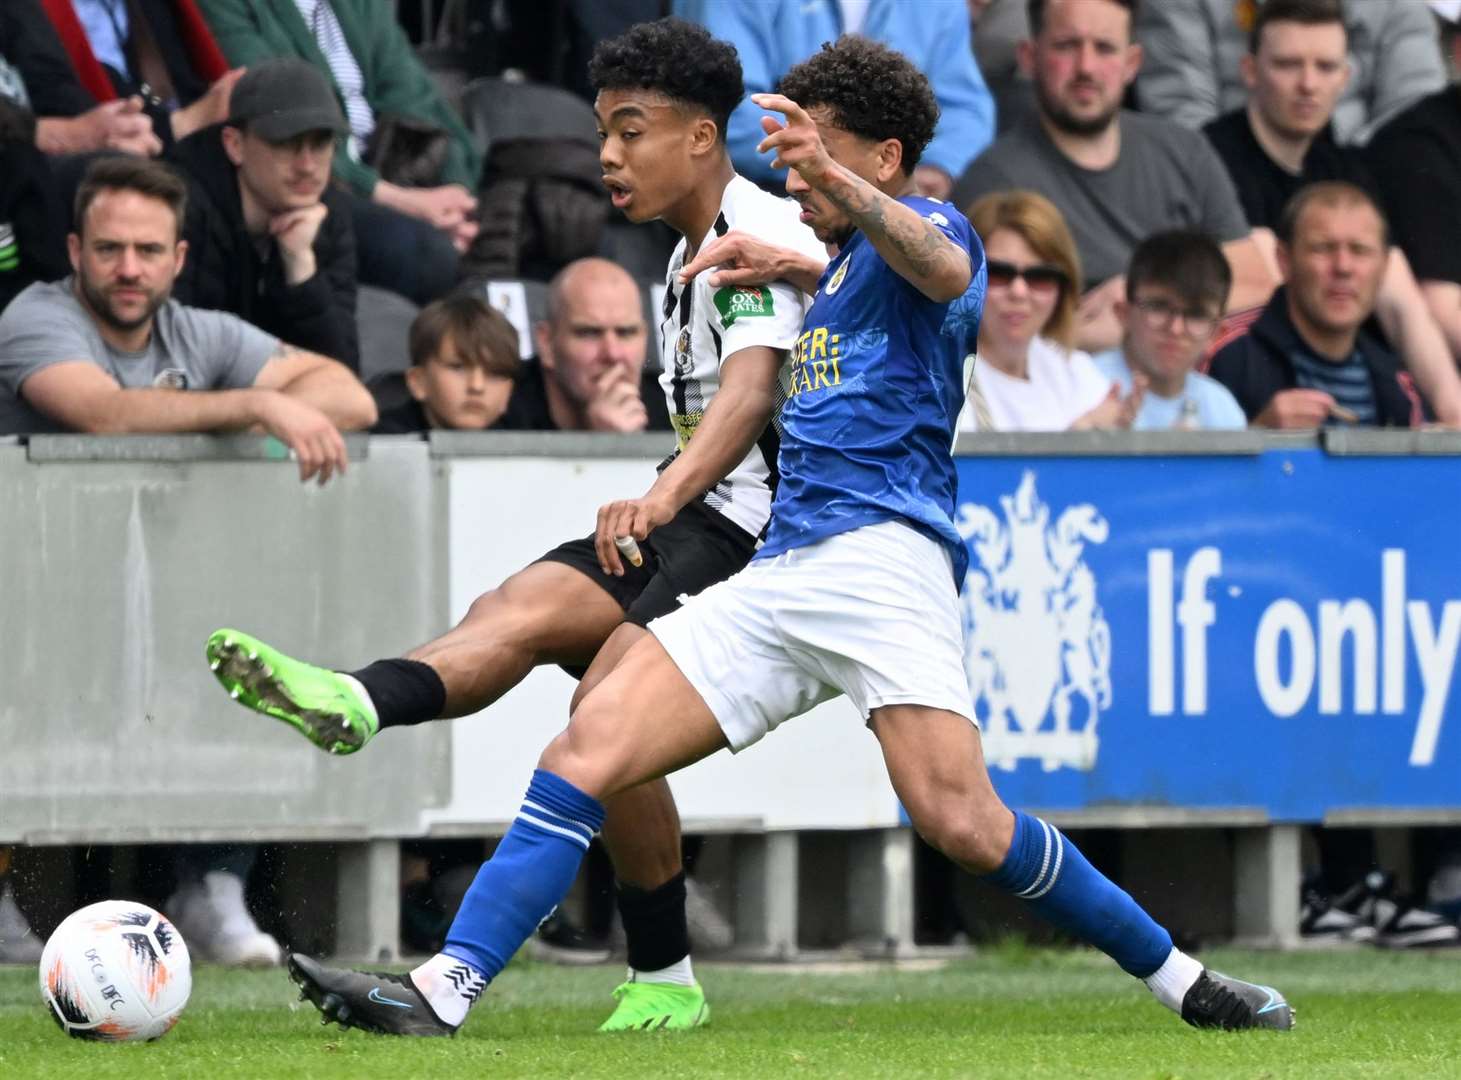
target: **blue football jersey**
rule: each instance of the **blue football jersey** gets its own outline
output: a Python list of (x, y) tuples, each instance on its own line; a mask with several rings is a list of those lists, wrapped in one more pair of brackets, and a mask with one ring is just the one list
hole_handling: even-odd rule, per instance
[(778, 463), (779, 480), (766, 540), (756, 557), (767, 557), (880, 521), (901, 520), (949, 546), (958, 582), (962, 582), (968, 554), (953, 522), (957, 479), (952, 454), (956, 422), (964, 401), (964, 359), (975, 349), (987, 282), (983, 249), (968, 220), (953, 206), (919, 196), (900, 198), (969, 254), (973, 275), (966, 293), (950, 303), (933, 302), (889, 267), (860, 231), (827, 266), (791, 357)]

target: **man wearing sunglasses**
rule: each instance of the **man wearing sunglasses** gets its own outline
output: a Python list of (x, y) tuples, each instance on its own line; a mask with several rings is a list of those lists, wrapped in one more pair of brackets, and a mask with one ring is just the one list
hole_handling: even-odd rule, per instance
[(1092, 358), (1103, 374), (1129, 392), (1135, 372), (1146, 377), (1147, 391), (1131, 425), (1133, 430), (1168, 429), (1242, 429), (1248, 421), (1234, 397), (1223, 385), (1195, 370), (1214, 336), (1231, 286), (1231, 272), (1217, 244), (1203, 233), (1172, 231), (1155, 235), (1138, 246), (1126, 275), (1126, 299), (1116, 303), (1116, 314), (1124, 329), (1122, 346)]

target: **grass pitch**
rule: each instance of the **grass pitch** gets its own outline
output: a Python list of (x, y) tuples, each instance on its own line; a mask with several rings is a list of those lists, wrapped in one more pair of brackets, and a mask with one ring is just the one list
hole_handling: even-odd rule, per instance
[(1285, 956), (1213, 950), (1203, 958), (1215, 968), (1278, 985), (1300, 1011), (1296, 1032), (1228, 1034), (1190, 1030), (1102, 957), (1087, 952), (989, 948), (935, 972), (873, 967), (854, 973), (779, 973), (705, 964), (697, 970), (713, 1005), (711, 1026), (692, 1033), (598, 1035), (593, 1029), (612, 1005), (608, 996), (622, 969), (610, 966), (574, 970), (516, 963), (498, 980), (456, 1040), (398, 1041), (319, 1025), (314, 1008), (298, 1001), (284, 973), (196, 968), (193, 998), (178, 1028), (155, 1044), (103, 1045), (66, 1039), (44, 1012), (31, 969), (0, 969), (0, 1077), (183, 1078), (245, 1077), (404, 1078), (709, 1077), (922, 1077), (1229, 1078), (1461, 1077), (1461, 952), (1403, 956), (1372, 951)]

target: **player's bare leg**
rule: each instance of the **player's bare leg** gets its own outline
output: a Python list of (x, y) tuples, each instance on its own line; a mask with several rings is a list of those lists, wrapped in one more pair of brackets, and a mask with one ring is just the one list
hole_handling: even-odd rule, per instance
[(623, 620), (623, 609), (604, 589), (583, 573), (561, 563), (543, 561), (528, 566), (476, 600), (460, 623), (446, 634), (410, 652), (407, 658), (427, 663), (438, 673), (447, 691), (443, 717), (463, 717), (486, 707), (521, 682), (534, 667), (547, 664), (588, 665)]
[(522, 680), (536, 665), (554, 663), (585, 667), (624, 617), (619, 603), (587, 575), (567, 565), (547, 560), (532, 564), (474, 602), (459, 626), (403, 658), (384, 659), (347, 674), (297, 660), (240, 631), (223, 629), (210, 636), (206, 652), (214, 673), (236, 701), (292, 725), (319, 747), (333, 753), (351, 753), (361, 748), (382, 728), (470, 714), (488, 706)]
[[(624, 926), (628, 950), (629, 978), (614, 991), (619, 1004), (599, 1030), (606, 1031), (678, 1029), (698, 1026), (708, 1021), (709, 1009), (693, 971), (685, 912), (686, 883), (682, 868), (680, 819), (667, 781), (660, 777), (626, 789), (604, 800), (605, 819), (599, 836), (614, 866), (617, 881), (616, 900)], [(580, 682), (572, 701), (573, 711), (608, 676), (637, 642), (650, 636), (647, 630), (627, 622), (613, 632)]]
[(1105, 952), (1127, 972), (1144, 980), (1161, 1002), (1199, 1027), (1289, 1029), (1294, 1013), (1278, 991), (1212, 972), (1173, 946), (1169, 935), (1127, 894), (1093, 868), (1070, 841), (1047, 823), (1006, 809), (993, 788), (986, 769), (979, 732), (963, 715), (930, 708), (900, 704), (872, 710), (872, 730), (880, 742), (892, 784), (920, 835), (972, 873), (1030, 903), (1037, 912), (1059, 928)]

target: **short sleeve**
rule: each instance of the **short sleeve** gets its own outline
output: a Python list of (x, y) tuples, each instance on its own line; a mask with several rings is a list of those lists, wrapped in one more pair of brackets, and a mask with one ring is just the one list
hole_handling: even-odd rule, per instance
[(799, 289), (785, 282), (774, 282), (766, 285), (746, 286), (725, 286), (713, 289), (711, 295), (713, 310), (710, 318), (712, 330), (721, 340), (721, 358), (726, 358), (743, 349), (760, 346), (784, 351), (790, 349), (799, 336), (807, 305), (807, 298)]
[(178, 306), (175, 313), (177, 324), (174, 346), (182, 352), (177, 357), (199, 377), (198, 390), (240, 389), (251, 387), (266, 363), (281, 347), (279, 339), (230, 313)]
[(59, 286), (37, 285), (17, 296), (0, 316), (0, 384), (11, 396), (20, 397), (21, 386), (30, 375), (53, 364), (70, 361), (86, 361), (99, 364), (94, 343), (86, 332), (79, 307), (73, 319), (61, 304), (44, 298), (37, 290), (54, 290)]
[(1205, 426), (1210, 429), (1223, 430), (1245, 429), (1248, 425), (1247, 418), (1234, 396), (1225, 386), (1213, 379), (1206, 378), (1202, 383), (1205, 393)]

